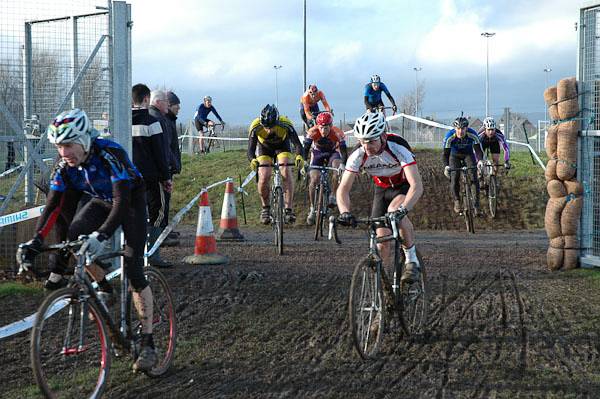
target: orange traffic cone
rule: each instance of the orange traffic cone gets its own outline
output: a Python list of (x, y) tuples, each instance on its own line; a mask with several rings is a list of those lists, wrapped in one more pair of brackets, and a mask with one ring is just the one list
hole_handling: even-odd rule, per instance
[(228, 262), (228, 258), (217, 253), (213, 227), (210, 207), (208, 199), (208, 194), (205, 190), (200, 197), (198, 221), (195, 244), (194, 255), (188, 256), (183, 259), (183, 262), (189, 264), (223, 264)]
[(220, 222), (220, 227), (217, 236), (217, 240), (232, 241), (243, 241), (244, 239), (238, 228), (235, 198), (233, 182), (229, 180), (226, 184)]

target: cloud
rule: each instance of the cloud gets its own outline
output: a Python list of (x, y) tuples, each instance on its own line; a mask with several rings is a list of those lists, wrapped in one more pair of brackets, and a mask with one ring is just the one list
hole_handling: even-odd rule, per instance
[[(461, 3), (454, 0), (442, 0), (441, 15), (438, 21), (422, 41), (417, 52), (417, 57), (420, 62), (435, 68), (444, 66), (450, 75), (457, 76), (468, 74), (476, 67), (478, 69), (486, 64), (486, 40), (489, 40), (490, 65), (523, 65), (524, 61), (532, 59), (534, 54), (548, 52), (560, 52), (574, 47), (576, 42), (576, 34), (573, 29), (576, 14), (571, 11), (577, 8), (563, 2), (551, 1), (545, 2), (542, 12), (538, 12), (539, 5), (526, 2), (511, 10), (504, 9), (500, 6), (475, 7), (474, 2)], [(493, 31), (496, 35), (488, 39), (481, 36), (484, 31)], [(516, 18), (503, 18), (508, 15)], [(520, 23), (516, 24), (514, 19), (518, 19)], [(522, 15), (529, 15), (526, 19)]]

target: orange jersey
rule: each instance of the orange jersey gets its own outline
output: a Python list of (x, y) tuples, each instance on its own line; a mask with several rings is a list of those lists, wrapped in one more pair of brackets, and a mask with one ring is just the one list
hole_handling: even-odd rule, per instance
[(335, 126), (331, 126), (329, 133), (326, 137), (322, 135), (317, 125), (308, 130), (306, 134), (306, 138), (312, 140), (314, 147), (320, 151), (331, 152), (339, 150), (340, 144), (345, 144), (345, 136), (343, 131), (339, 128)]
[(310, 94), (308, 89), (301, 98), (301, 104), (303, 105), (305, 113), (309, 119), (312, 119), (311, 114), (311, 108), (315, 106), (320, 100), (327, 111), (331, 110), (323, 92), (320, 90), (318, 90), (317, 95), (313, 97)]

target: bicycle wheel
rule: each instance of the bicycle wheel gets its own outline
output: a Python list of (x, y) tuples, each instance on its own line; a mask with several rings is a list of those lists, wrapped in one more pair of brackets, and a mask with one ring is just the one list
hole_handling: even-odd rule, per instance
[[(156, 366), (150, 370), (144, 373), (151, 377), (157, 377), (161, 376), (168, 371), (172, 363), (176, 347), (177, 331), (175, 313), (175, 308), (170, 288), (162, 273), (152, 267), (148, 267), (143, 270), (151, 288), (153, 297), (153, 338), (156, 352), (158, 359)], [(141, 324), (138, 319), (135, 309), (131, 300), (131, 292), (129, 296), (130, 311), (129, 316), (135, 341), (139, 342), (141, 331)]]
[(39, 307), (31, 334), (30, 352), (31, 356), (31, 365), (35, 379), (45, 397), (68, 397), (95, 398), (100, 397), (108, 380), (111, 361), (108, 331), (97, 304), (91, 299), (81, 301), (79, 291), (74, 288), (63, 288), (48, 295)]
[(283, 192), (281, 187), (276, 187), (273, 192), (271, 208), (273, 221), (272, 222), (275, 235), (275, 242), (277, 249), (277, 253), (282, 256), (283, 252), (283, 236), (284, 214), (284, 209)]
[(214, 137), (214, 135), (213, 133), (209, 131), (209, 132), (207, 135), (208, 139), (206, 139), (207, 142), (205, 146), (205, 153), (207, 154), (210, 152), (211, 148), (214, 144), (213, 141), (215, 140), (210, 139), (210, 138), (210, 137)]
[(316, 208), (315, 210), (316, 214), (315, 225), (314, 240), (318, 240), (320, 235), (322, 237), (323, 207), (323, 187), (321, 183), (315, 187), (315, 193), (314, 204)]
[(465, 220), (467, 231), (474, 234), (475, 233), (474, 228), (474, 224), (473, 217), (474, 209), (473, 200), (470, 188), (470, 185), (467, 179), (464, 179), (463, 182), (464, 186), (463, 207), (463, 213)]
[(497, 209), (497, 180), (495, 175), (490, 175), (489, 178), (488, 196), (489, 204), (490, 214), (492, 218), (495, 218)]
[(355, 348), (359, 355), (364, 359), (371, 358), (377, 354), (383, 336), (385, 320), (383, 292), (380, 278), (377, 271), (377, 261), (369, 256), (360, 261), (356, 266), (354, 270), (351, 282), (349, 301), (349, 317), (353, 342)]
[[(412, 335), (417, 334), (421, 334), (425, 332), (427, 322), (429, 306), (428, 297), (426, 268), (418, 250), (417, 255), (419, 260), (420, 268), (420, 275), (419, 280), (411, 284), (401, 282), (400, 289), (402, 304), (401, 320), (407, 332)], [(404, 266), (404, 261), (402, 261), (402, 271)]]

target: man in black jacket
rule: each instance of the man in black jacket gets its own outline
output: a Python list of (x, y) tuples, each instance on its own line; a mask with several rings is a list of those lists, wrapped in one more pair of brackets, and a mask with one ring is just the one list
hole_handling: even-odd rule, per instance
[[(171, 91), (166, 92), (168, 107), (165, 118), (170, 130), (170, 141), (169, 145), (170, 153), (170, 168), (172, 175), (179, 174), (181, 173), (181, 155), (177, 130), (177, 116), (180, 109), (180, 101), (176, 94)], [(175, 246), (179, 244), (179, 232), (172, 231), (162, 244), (166, 246)], [(168, 223), (164, 223), (165, 228)], [(169, 204), (170, 202), (170, 194), (169, 196)]]
[[(172, 187), (171, 174), (165, 146), (164, 130), (159, 121), (149, 113), (148, 106), (150, 102), (150, 90), (145, 84), (136, 84), (132, 89), (132, 111), (133, 161), (141, 173), (146, 183), (147, 202), (149, 221), (148, 229), (149, 239), (147, 248), (151, 248), (162, 230), (160, 226), (165, 215), (166, 209), (165, 193), (171, 193)], [(160, 259), (160, 254), (158, 250), (148, 259), (151, 265), (159, 267), (169, 267), (172, 265)], [(162, 98), (166, 103), (166, 98)]]

